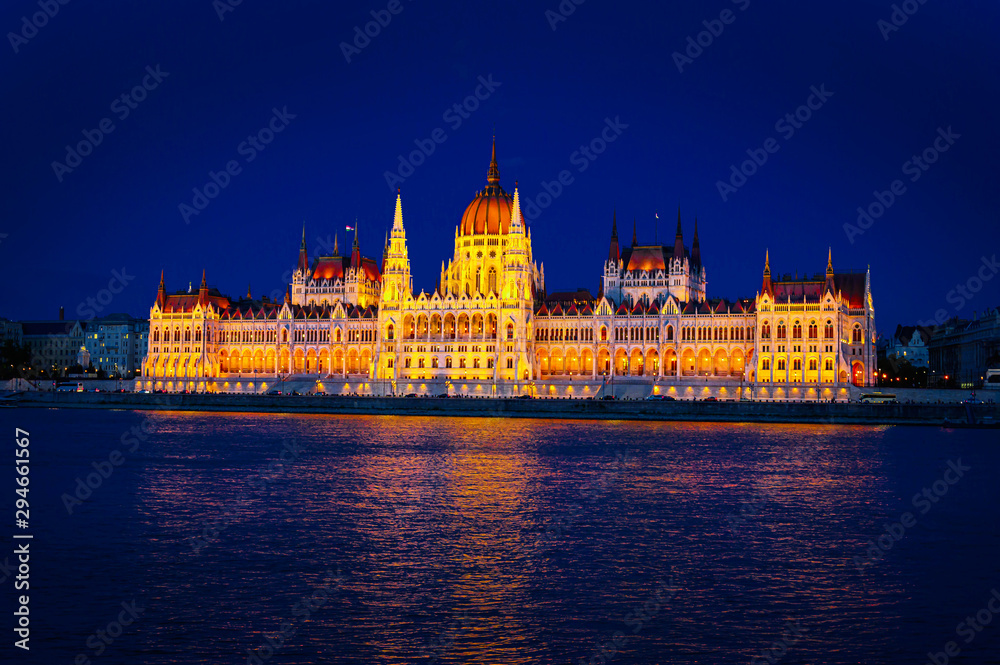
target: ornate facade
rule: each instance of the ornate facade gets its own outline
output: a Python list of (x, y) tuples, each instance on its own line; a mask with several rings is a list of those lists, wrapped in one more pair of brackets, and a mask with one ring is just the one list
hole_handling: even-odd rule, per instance
[(872, 385), (875, 368), (874, 319), (869, 273), (836, 273), (829, 253), (826, 271), (811, 278), (772, 278), (767, 255), (761, 287), (754, 298), (731, 301), (707, 298), (707, 271), (702, 261), (696, 220), (690, 249), (684, 244), (680, 213), (673, 246), (637, 244), (621, 247), (613, 215), (611, 242), (597, 298), (586, 291), (546, 294), (544, 269), (534, 262), (530, 230), (521, 212), (517, 188), (511, 196), (501, 186), (494, 145), (486, 185), (469, 204), (455, 232), (454, 254), (441, 268), (436, 289), (414, 294), (400, 194), (380, 264), (361, 255), (356, 232), (350, 255), (319, 256), (310, 261), (303, 233), (296, 270), (282, 302), (246, 297), (234, 300), (208, 287), (203, 274), (200, 290), (168, 294), (162, 277), (150, 318), (148, 352), (137, 387), (173, 391), (264, 391), (288, 381), (314, 381), (321, 389), (382, 394), (393, 392), (463, 392), (483, 394), (549, 393), (570, 396), (593, 395), (614, 383), (653, 384), (653, 390), (691, 394), (691, 385), (730, 385), (729, 395), (813, 399), (839, 397), (846, 385)]

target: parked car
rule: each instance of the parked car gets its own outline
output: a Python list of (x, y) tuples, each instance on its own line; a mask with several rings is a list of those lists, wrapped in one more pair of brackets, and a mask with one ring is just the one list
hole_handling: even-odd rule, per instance
[(708, 402), (716, 402), (718, 401), (717, 397), (713, 396), (708, 396), (710, 397), (706, 397), (703, 401)]
[(645, 399), (653, 401), (676, 401), (674, 397), (669, 395), (657, 394), (651, 394)]
[(516, 399), (533, 399), (532, 395), (526, 393), (517, 396)]
[(277, 389), (271, 389), (265, 393), (265, 395), (272, 396), (279, 396), (283, 394), (281, 390)]
[(603, 400), (616, 400), (617, 398), (613, 395), (606, 395), (601, 398)]
[(418, 395), (415, 393), (409, 393), (404, 396), (407, 398), (416, 398)]
[(439, 398), (450, 398), (450, 395), (447, 393), (443, 393), (436, 396)]

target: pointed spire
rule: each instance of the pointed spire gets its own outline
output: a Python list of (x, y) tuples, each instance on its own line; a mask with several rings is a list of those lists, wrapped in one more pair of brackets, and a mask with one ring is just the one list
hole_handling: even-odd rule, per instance
[(359, 247), (357, 217), (354, 229), (354, 237), (351, 258), (351, 267), (360, 270), (362, 261), (361, 255)]
[(773, 299), (774, 293), (771, 278), (771, 271), (769, 265), (769, 250), (766, 250), (765, 261), (761, 291), (761, 295), (768, 293)]
[(620, 260), (620, 247), (617, 234), (616, 213), (616, 209), (613, 212), (613, 221), (608, 260), (609, 262), (616, 263)]
[(207, 286), (206, 277), (206, 272), (203, 267), (203, 273), (201, 283), (199, 289), (199, 297), (198, 301), (200, 305), (205, 305), (207, 301), (208, 290)]
[(335, 231), (335, 240), (334, 245), (333, 254), (335, 257), (339, 256), (338, 235), (337, 231), (336, 233)]
[(496, 145), (495, 134), (493, 139), (491, 160), (488, 172), (488, 176), (487, 178), (489, 185), (495, 186), (499, 184), (499, 171), (496, 156)]
[(701, 259), (699, 238), (698, 231), (698, 220), (696, 214), (694, 229), (694, 233), (691, 250), (691, 260), (692, 264), (700, 266), (701, 264)]
[(683, 262), (685, 249), (684, 248), (681, 221), (681, 216), (680, 207), (678, 207), (678, 215), (673, 254), (674, 259)]
[(834, 281), (835, 275), (832, 263), (832, 247), (828, 249), (828, 262), (826, 270), (826, 279), (825, 290), (835, 294), (835, 286)]
[(297, 269), (305, 273), (308, 271), (308, 262), (306, 245), (305, 234), (305, 225), (303, 222), (302, 238), (299, 253), (299, 257), (297, 267)]
[(249, 282), (248, 283), (248, 288), (246, 297), (249, 301), (250, 300), (252, 299), (251, 286)]
[(166, 293), (164, 277), (164, 272), (161, 268), (161, 276), (157, 294), (157, 302), (161, 309), (165, 306), (166, 298)]
[(636, 220), (634, 216), (633, 223), (633, 232), (632, 245), (634, 248), (637, 244), (637, 237)]
[(395, 209), (393, 227), (392, 226), (393, 232), (398, 230), (401, 231), (404, 229), (403, 224), (403, 220), (401, 198), (401, 193), (398, 187), (397, 189), (397, 196)]
[(354, 226), (354, 238), (352, 248), (356, 250), (359, 246), (358, 241), (358, 223), (356, 217), (356, 222)]
[(284, 303), (290, 305), (291, 303), (290, 285), (286, 285), (286, 293), (284, 297)]
[(512, 206), (512, 218), (510, 226), (509, 233), (515, 233), (519, 234), (523, 233), (523, 219), (521, 211), (517, 186), (515, 184), (515, 188)]

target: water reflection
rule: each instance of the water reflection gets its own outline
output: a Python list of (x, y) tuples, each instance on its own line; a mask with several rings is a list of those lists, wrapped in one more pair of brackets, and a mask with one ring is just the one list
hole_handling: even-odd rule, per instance
[[(153, 433), (130, 471), (134, 484), (109, 484), (141, 573), (119, 581), (123, 593), (138, 585), (149, 598), (150, 614), (129, 647), (147, 663), (235, 660), (274, 632), (298, 600), (322, 582), (324, 571), (340, 566), (345, 579), (280, 652), (280, 662), (475, 663), (573, 662), (594, 655), (616, 631), (631, 632), (636, 609), (674, 576), (681, 588), (614, 656), (622, 662), (746, 662), (781, 637), (791, 621), (803, 627), (785, 662), (858, 660), (895, 647), (907, 608), (932, 604), (921, 595), (922, 577), (938, 563), (919, 557), (921, 532), (913, 530), (910, 556), (890, 556), (862, 575), (851, 562), (888, 516), (898, 516), (913, 484), (939, 463), (932, 440), (909, 451), (910, 466), (902, 470), (896, 430), (857, 427), (300, 416), (163, 413), (150, 415)], [(78, 518), (99, 533), (109, 529), (95, 510)], [(113, 555), (93, 563), (98, 571), (118, 565)], [(212, 534), (201, 548), (191, 548), (189, 538)], [(281, 462), (290, 444), (300, 453)]]

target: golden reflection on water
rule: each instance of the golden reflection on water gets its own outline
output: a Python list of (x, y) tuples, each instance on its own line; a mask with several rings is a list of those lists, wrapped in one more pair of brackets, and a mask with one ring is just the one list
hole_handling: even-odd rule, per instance
[[(278, 457), (283, 441), (293, 441), (306, 451), (265, 491), (252, 494), (199, 560), (236, 555), (236, 541), (249, 557), (270, 556), (294, 568), (297, 558), (318, 563), (337, 556), (352, 573), (343, 594), (354, 599), (346, 618), (332, 610), (315, 621), (337, 635), (344, 620), (368, 636), (351, 647), (382, 663), (409, 663), (458, 616), (469, 617), (441, 662), (532, 663), (554, 643), (567, 650), (567, 659), (590, 652), (580, 636), (595, 635), (594, 621), (619, 621), (652, 580), (677, 570), (688, 580), (677, 626), (704, 613), (750, 651), (773, 631), (770, 604), (790, 612), (807, 605), (814, 625), (870, 621), (881, 599), (900, 592), (900, 581), (886, 580), (875, 590), (851, 569), (848, 554), (860, 549), (871, 525), (858, 525), (887, 498), (879, 441), (885, 430), (857, 427), (668, 423), (203, 414), (154, 414), (149, 453), (155, 460), (140, 477), (140, 513), (167, 534), (185, 538), (234, 505), (235, 498)], [(547, 523), (567, 514), (576, 522), (548, 552), (535, 546)], [(753, 507), (742, 534), (731, 533), (724, 518), (749, 504)], [(553, 636), (552, 612), (570, 627)], [(663, 619), (664, 637), (647, 639), (678, 639), (670, 622)], [(597, 488), (594, 503), (580, 500), (584, 487)], [(629, 461), (617, 469), (615, 452), (629, 452)], [(763, 617), (761, 625), (747, 626), (747, 614)], [(573, 597), (572, 611), (593, 613), (577, 618), (563, 602)], [(234, 558), (225, 565), (247, 565)]]

